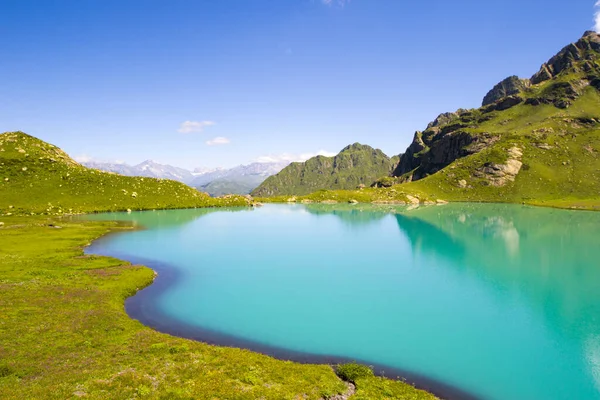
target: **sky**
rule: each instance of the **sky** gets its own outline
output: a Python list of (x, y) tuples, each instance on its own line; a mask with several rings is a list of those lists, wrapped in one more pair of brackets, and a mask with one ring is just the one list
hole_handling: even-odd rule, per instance
[(231, 166), (257, 161), (298, 160), (318, 154), (333, 155), (350, 143), (359, 142), (379, 148), (390, 156), (404, 152), (416, 130), (421, 130), (440, 113), (479, 106), (485, 93), (508, 75), (532, 76), (546, 60), (590, 29), (600, 29), (600, 17), (594, 0), (413, 1), (385, 0), (0, 0), (0, 132), (20, 130), (59, 146), (78, 160), (116, 161), (134, 164), (148, 159), (185, 168)]

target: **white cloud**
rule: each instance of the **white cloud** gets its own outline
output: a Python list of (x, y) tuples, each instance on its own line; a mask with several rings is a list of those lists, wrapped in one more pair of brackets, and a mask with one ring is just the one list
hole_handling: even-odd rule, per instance
[(217, 145), (225, 145), (230, 143), (231, 142), (228, 138), (224, 137), (216, 137), (212, 139), (207, 141), (206, 140), (206, 144), (210, 146)]
[(211, 121), (188, 121), (182, 122), (177, 132), (184, 133), (203, 132), (204, 128), (212, 126), (216, 124), (215, 122)]
[(600, 33), (600, 0), (598, 0), (594, 6), (596, 8), (596, 12), (594, 14), (594, 30), (599, 33)]
[(302, 162), (307, 160), (318, 155), (329, 157), (334, 157), (337, 153), (327, 151), (323, 150), (318, 151), (313, 153), (307, 153), (295, 154), (291, 153), (273, 154), (258, 157), (253, 161), (261, 163), (289, 162)]

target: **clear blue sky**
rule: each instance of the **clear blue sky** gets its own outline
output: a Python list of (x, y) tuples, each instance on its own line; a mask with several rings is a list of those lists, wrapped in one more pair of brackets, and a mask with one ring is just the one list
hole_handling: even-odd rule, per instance
[(546, 59), (593, 27), (594, 0), (413, 1), (393, 0), (353, 0), (344, 2), (319, 0), (0, 0), (0, 131), (21, 130), (62, 147), (73, 156), (134, 163), (149, 159), (189, 168), (199, 166), (232, 166), (266, 156), (309, 154), (322, 150), (336, 152), (353, 141), (369, 144), (391, 155), (403, 152), (415, 133), (442, 112), (479, 106), (483, 96), (495, 83), (512, 74), (530, 77)]

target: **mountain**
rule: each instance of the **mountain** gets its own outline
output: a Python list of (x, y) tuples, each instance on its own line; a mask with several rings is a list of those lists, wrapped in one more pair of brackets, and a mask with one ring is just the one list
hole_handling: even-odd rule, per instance
[(394, 160), (385, 155), (382, 151), (366, 145), (355, 143), (344, 148), (339, 154), (334, 157), (316, 156), (304, 162), (294, 162), (275, 175), (268, 178), (257, 188), (252, 192), (253, 196), (301, 195), (324, 189), (354, 189), (361, 185), (369, 186), (380, 177), (389, 175), (393, 167)]
[[(480, 108), (441, 114), (422, 131), (416, 132), (412, 142), (403, 154), (388, 180), (397, 184), (386, 192), (375, 190), (319, 192), (297, 200), (346, 200), (395, 202), (429, 200), (508, 202), (571, 208), (600, 209), (600, 35), (589, 30), (576, 42), (565, 47), (547, 62), (529, 80), (512, 76), (499, 83), (487, 93)], [(296, 179), (301, 179), (299, 170)]]
[(198, 189), (212, 196), (218, 197), (227, 194), (239, 194), (244, 195), (249, 194), (267, 178), (260, 175), (249, 175), (238, 178), (219, 178), (211, 181), (203, 186), (198, 187)]
[(131, 166), (127, 164), (119, 163), (86, 162), (81, 163), (87, 167), (120, 174), (127, 176), (137, 176), (176, 180), (203, 191), (213, 196), (220, 196), (224, 194), (248, 194), (268, 177), (281, 171), (290, 162), (258, 163), (252, 163), (248, 165), (242, 165), (228, 169), (220, 168), (197, 168), (192, 171), (168, 165), (156, 163), (150, 159), (137, 165)]
[(21, 132), (7, 132), (0, 135), (0, 215), (23, 214), (38, 214), (55, 215), (90, 212), (154, 209), (185, 208), (228, 205), (248, 205), (246, 199), (239, 197), (224, 199), (215, 199), (177, 181), (144, 177), (129, 177), (85, 167), (71, 159), (67, 154), (55, 146)]
[(117, 163), (83, 162), (82, 165), (93, 168), (116, 173), (127, 176), (137, 176), (176, 180), (185, 183), (191, 182), (194, 178), (194, 174), (188, 170), (163, 164), (157, 163), (151, 160), (147, 160), (139, 164), (132, 166), (125, 164)]
[[(277, 162), (273, 163), (252, 163), (248, 165), (241, 165), (228, 169), (219, 169), (198, 175), (190, 182), (190, 186), (201, 188), (210, 188), (209, 184), (214, 181), (231, 183), (236, 182), (240, 184), (243, 188), (235, 189), (237, 194), (247, 194), (261, 183), (268, 177), (281, 171), (290, 162)], [(214, 195), (214, 193), (207, 191), (208, 194)], [(249, 186), (250, 190), (245, 189)]]
[[(541, 67), (531, 79), (508, 78), (498, 84), (484, 97), (483, 108), (443, 114), (423, 132), (416, 132), (412, 143), (405, 152), (393, 174), (403, 181), (416, 181), (437, 173), (456, 161), (465, 158), (479, 163), (460, 163), (462, 175), (468, 186), (475, 184), (499, 187), (512, 183), (523, 168), (527, 175), (535, 174), (546, 175), (542, 169), (557, 169), (550, 174), (554, 178), (558, 178), (561, 170), (568, 168), (572, 179), (574, 173), (584, 171), (589, 163), (581, 163), (588, 158), (595, 164), (597, 154), (594, 145), (599, 126), (596, 117), (600, 117), (599, 99), (600, 81), (600, 35), (590, 31), (575, 43), (569, 45)], [(539, 165), (542, 159), (547, 159), (547, 164)]]
[(197, 177), (192, 181), (191, 185), (213, 196), (220, 196), (224, 194), (248, 194), (266, 180), (270, 176), (279, 172), (290, 163), (288, 162), (276, 162), (274, 163), (254, 163), (247, 165), (242, 165), (226, 170), (222, 170), (207, 174)]

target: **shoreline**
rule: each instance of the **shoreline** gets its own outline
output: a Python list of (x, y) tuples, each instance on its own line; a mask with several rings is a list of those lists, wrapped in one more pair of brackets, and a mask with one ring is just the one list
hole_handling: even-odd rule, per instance
[[(111, 231), (96, 239), (83, 249), (85, 254), (92, 255), (108, 256), (127, 261), (135, 265), (143, 265), (155, 272), (153, 282), (125, 300), (124, 307), (127, 315), (131, 318), (140, 322), (144, 325), (159, 332), (216, 346), (239, 348), (245, 349), (281, 360), (290, 361), (306, 364), (318, 364), (335, 365), (354, 361), (366, 365), (373, 367), (375, 375), (394, 380), (400, 380), (418, 389), (426, 391), (444, 400), (481, 400), (481, 398), (449, 384), (410, 371), (343, 356), (322, 355), (286, 349), (281, 347), (273, 346), (200, 327), (180, 321), (161, 312), (153, 300), (180, 279), (176, 268), (168, 264), (103, 249), (103, 243), (109, 241), (112, 235), (125, 234), (130, 230)], [(146, 227), (137, 227), (136, 230), (144, 230)]]

